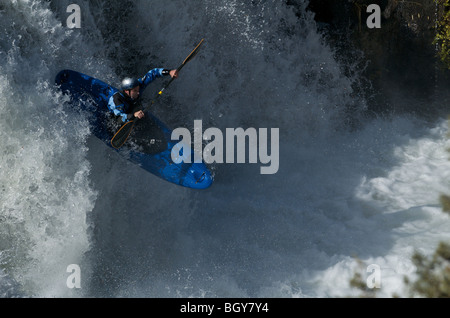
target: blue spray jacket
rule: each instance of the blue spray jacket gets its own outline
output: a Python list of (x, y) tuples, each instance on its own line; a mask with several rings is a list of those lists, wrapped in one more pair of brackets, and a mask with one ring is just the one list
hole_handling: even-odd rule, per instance
[(120, 116), (123, 122), (127, 122), (133, 118), (133, 114), (129, 114), (133, 109), (140, 101), (142, 94), (145, 89), (152, 81), (158, 77), (161, 77), (165, 75), (169, 75), (169, 71), (166, 69), (160, 68), (156, 68), (151, 70), (146, 74), (142, 78), (138, 79), (139, 83), (140, 91), (139, 98), (135, 100), (131, 99), (128, 95), (123, 92), (118, 92), (113, 95), (109, 98), (108, 107), (110, 111), (114, 113), (115, 116)]

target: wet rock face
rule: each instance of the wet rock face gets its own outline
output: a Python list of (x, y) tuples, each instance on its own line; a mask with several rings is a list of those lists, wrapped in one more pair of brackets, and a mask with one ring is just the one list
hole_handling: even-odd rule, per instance
[[(376, 89), (386, 95), (391, 94), (394, 87), (402, 91), (411, 98), (428, 98), (436, 89), (437, 76), (436, 67), (436, 47), (433, 43), (435, 32), (436, 20), (443, 10), (434, 0), (412, 1), (386, 0), (382, 1), (372, 0), (350, 0), (346, 1), (322, 0), (311, 0), (308, 7), (315, 15), (315, 19), (319, 25), (325, 25), (324, 29), (329, 38), (335, 43), (347, 41), (348, 49), (361, 50), (369, 63), (364, 71), (364, 75), (371, 81)], [(366, 22), (372, 12), (367, 13), (367, 7), (371, 4), (378, 4), (381, 10), (381, 29), (369, 29)], [(341, 34), (346, 33), (345, 39)]]
[(438, 4), (437, 6), (435, 0), (426, 0), (418, 2), (412, 1), (386, 0), (344, 0), (340, 1), (326, 0), (310, 0), (308, 9), (314, 12), (316, 21), (329, 24), (335, 27), (346, 25), (353, 25), (358, 26), (364, 24), (369, 15), (366, 11), (368, 6), (372, 4), (378, 4), (382, 12), (383, 22), (387, 24), (395, 23), (399, 23), (410, 29), (419, 36), (423, 35), (427, 36), (430, 30), (434, 28), (437, 11), (443, 11)]

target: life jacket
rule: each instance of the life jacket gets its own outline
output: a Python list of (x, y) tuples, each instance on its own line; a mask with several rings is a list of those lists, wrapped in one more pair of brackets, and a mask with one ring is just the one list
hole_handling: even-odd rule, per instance
[(142, 110), (142, 103), (140, 95), (137, 99), (130, 98), (124, 91), (119, 91), (114, 94), (110, 99), (108, 107), (116, 116), (121, 117), (123, 122), (126, 122), (134, 118), (134, 113), (139, 110)]

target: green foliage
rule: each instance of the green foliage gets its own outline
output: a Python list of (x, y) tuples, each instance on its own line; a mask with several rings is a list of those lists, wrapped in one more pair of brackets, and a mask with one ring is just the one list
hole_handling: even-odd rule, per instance
[(437, 30), (436, 31), (436, 35), (433, 43), (439, 45), (439, 50), (438, 55), (440, 59), (449, 70), (450, 68), (450, 0), (436, 0), (438, 4), (443, 6), (443, 13), (436, 23)]
[(446, 243), (441, 242), (433, 256), (429, 259), (417, 252), (413, 257), (413, 262), (417, 268), (418, 279), (413, 284), (407, 279), (405, 279), (406, 284), (410, 286), (411, 296), (417, 295), (422, 297), (433, 298), (446, 298), (450, 297), (450, 245)]
[(450, 213), (450, 196), (444, 195), (442, 195), (440, 199), (442, 207), (445, 212)]

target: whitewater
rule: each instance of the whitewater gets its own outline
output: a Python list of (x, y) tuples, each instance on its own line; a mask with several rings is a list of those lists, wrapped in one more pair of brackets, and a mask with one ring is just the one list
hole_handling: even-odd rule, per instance
[[(347, 297), (361, 294), (348, 284), (354, 274), (374, 264), (380, 267), (381, 287), (376, 291), (379, 297), (408, 296), (403, 277), (415, 278), (416, 270), (410, 258), (417, 251), (431, 256), (440, 241), (450, 242), (450, 217), (442, 211), (439, 201), (441, 194), (449, 194), (450, 162), (447, 115), (443, 99), (431, 96), (428, 102), (406, 98), (408, 109), (438, 109), (437, 116), (423, 116), (415, 112), (370, 112), (367, 97), (357, 89), (363, 79), (358, 71), (346, 72), (360, 61), (343, 62), (318, 29), (313, 13), (306, 10), (307, 1), (254, 1), (247, 3), (217, 0), (181, 1), (76, 1), (82, 13), (81, 29), (67, 27), (67, 7), (74, 1), (0, 0), (0, 249), (0, 297)], [(257, 164), (211, 164), (215, 182), (210, 189), (199, 191), (178, 187), (141, 170), (90, 134), (89, 114), (77, 111), (53, 84), (55, 75), (62, 69), (73, 69), (117, 86), (124, 76), (141, 76), (154, 67), (175, 68), (202, 37), (206, 40), (201, 52), (185, 69), (151, 111), (171, 128), (186, 127), (192, 131), (194, 120), (203, 120), (203, 128), (279, 128), (279, 171), (273, 175), (261, 175)], [(68, 288), (68, 265), (77, 264), (81, 271), (81, 288)], [(147, 102), (164, 82), (159, 79), (148, 88), (144, 96)], [(396, 91), (398, 97), (409, 93)], [(390, 102), (402, 103), (401, 97)]]

